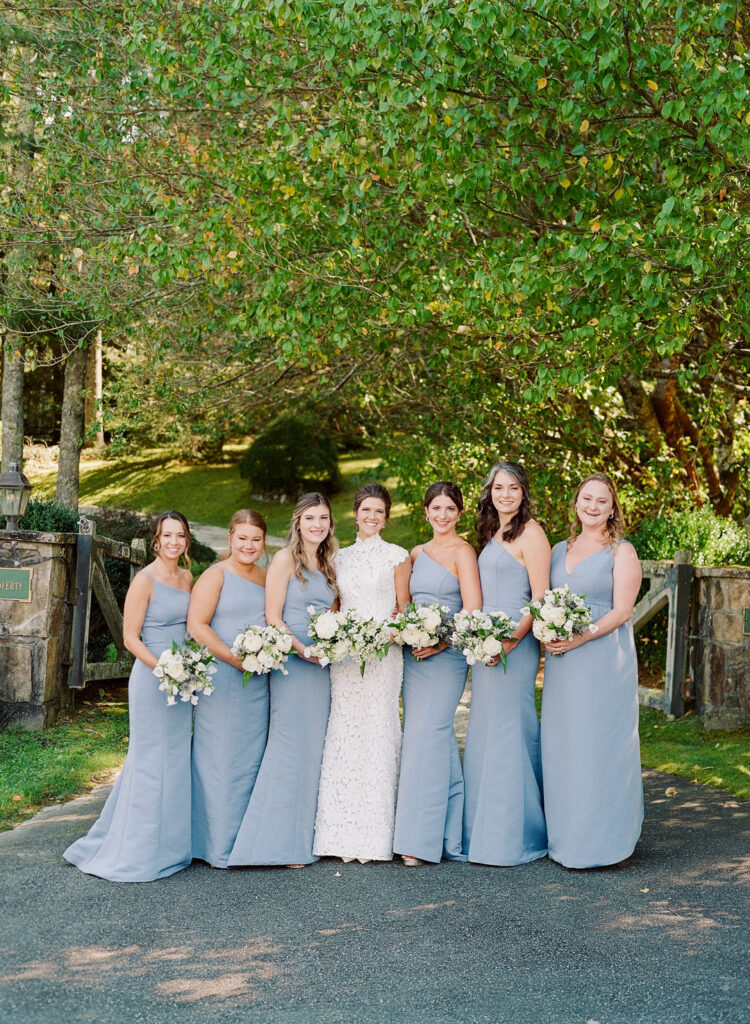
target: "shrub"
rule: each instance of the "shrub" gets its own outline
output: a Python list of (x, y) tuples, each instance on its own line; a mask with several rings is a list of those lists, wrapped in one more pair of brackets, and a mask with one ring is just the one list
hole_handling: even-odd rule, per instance
[(665, 516), (645, 520), (631, 538), (640, 558), (658, 560), (671, 560), (678, 549), (690, 550), (694, 565), (750, 565), (750, 542), (744, 529), (735, 522), (719, 516), (709, 507), (672, 512)]
[(262, 431), (242, 457), (238, 465), (240, 475), (247, 480), (255, 493), (276, 496), (281, 494), (295, 496), (307, 490), (319, 490), (327, 494), (335, 493), (341, 486), (337, 450), (331, 434), (311, 412), (283, 414)]
[[(53, 533), (76, 533), (78, 528), (79, 514), (67, 506), (54, 500), (30, 498), (25, 513), (19, 520), (19, 530)], [(0, 528), (4, 528), (6, 524), (6, 518), (0, 515)]]

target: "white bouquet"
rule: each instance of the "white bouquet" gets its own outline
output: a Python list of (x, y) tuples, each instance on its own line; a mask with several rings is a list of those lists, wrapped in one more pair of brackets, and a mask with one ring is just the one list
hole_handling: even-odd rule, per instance
[(175, 705), (178, 696), (182, 702), (190, 701), (193, 705), (197, 705), (199, 695), (209, 696), (214, 690), (210, 677), (217, 671), (214, 657), (204, 645), (200, 645), (190, 637), (186, 637), (185, 642), (181, 645), (173, 641), (171, 648), (162, 652), (153, 673), (160, 681), (158, 689), (167, 693), (167, 705)]
[(366, 663), (376, 657), (381, 660), (385, 657), (392, 641), (391, 628), (392, 623), (372, 618), (363, 618), (352, 609), (346, 615), (346, 633), (350, 647), (350, 655), (359, 662), (361, 675), (364, 676)]
[(591, 612), (584, 602), (584, 597), (572, 592), (567, 585), (546, 591), (540, 600), (532, 602), (520, 610), (524, 614), (530, 614), (534, 620), (532, 628), (534, 636), (544, 645), (557, 640), (571, 639), (575, 633), (581, 634), (587, 628), (592, 632), (596, 632), (596, 627), (591, 624)]
[(453, 617), (454, 631), (450, 643), (463, 654), (469, 665), (479, 662), (486, 664), (498, 657), (507, 672), (507, 659), (502, 641), (510, 639), (518, 624), (512, 620), (504, 612), (485, 613), (478, 609), (472, 612), (460, 611)]
[(292, 635), (272, 625), (253, 625), (247, 627), (237, 635), (232, 645), (232, 652), (241, 660), (243, 669), (243, 686), (247, 685), (254, 674), (264, 674), (272, 670), (280, 670), (284, 675), (289, 674), (284, 665), (292, 651)]
[(305, 658), (314, 657), (318, 658), (322, 666), (339, 662), (348, 656), (350, 652), (350, 643), (347, 633), (347, 614), (340, 611), (334, 612), (327, 609), (316, 611), (312, 604), (307, 610), (311, 615), (309, 627), (309, 634), (314, 642), (304, 648)]
[(436, 646), (450, 637), (452, 625), (451, 610), (448, 606), (436, 604), (418, 606), (411, 602), (388, 625), (393, 633), (395, 642), (401, 645), (407, 644), (413, 648), (418, 649)]

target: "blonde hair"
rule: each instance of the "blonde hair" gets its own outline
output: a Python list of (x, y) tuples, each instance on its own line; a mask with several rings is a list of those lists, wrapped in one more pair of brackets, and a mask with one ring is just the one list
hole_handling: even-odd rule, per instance
[(337, 597), (338, 593), (334, 563), (334, 558), (338, 548), (338, 543), (333, 535), (335, 524), (331, 507), (327, 498), (319, 492), (312, 492), (303, 495), (299, 498), (295, 507), (286, 540), (286, 544), (293, 556), (294, 575), (304, 586), (307, 582), (303, 574), (306, 564), (299, 524), (303, 513), (310, 508), (323, 504), (328, 510), (330, 517), (330, 526), (328, 536), (317, 546), (316, 557), (318, 567)]
[(613, 504), (613, 508), (604, 530), (607, 544), (611, 546), (617, 545), (624, 536), (624, 524), (615, 486), (611, 478), (606, 474), (598, 472), (589, 475), (580, 483), (575, 493), (572, 504), (573, 518), (567, 543), (569, 545), (575, 540), (582, 528), (582, 524), (576, 509), (577, 500), (584, 486), (591, 481), (596, 481), (604, 484), (609, 490)]
[[(247, 509), (240, 509), (234, 513), (230, 520), (228, 530), (230, 539), (237, 526), (244, 524), (249, 524), (258, 528), (263, 532), (264, 538), (264, 548), (265, 546), (265, 538), (267, 534), (267, 525), (265, 519), (258, 513), (253, 510)], [(230, 549), (220, 557), (219, 562), (230, 557), (231, 551)]]

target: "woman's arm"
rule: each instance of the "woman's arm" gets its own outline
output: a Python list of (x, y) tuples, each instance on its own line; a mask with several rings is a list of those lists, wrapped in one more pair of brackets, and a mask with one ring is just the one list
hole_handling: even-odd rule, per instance
[[(286, 599), (288, 586), (293, 574), (293, 560), (292, 555), (288, 548), (283, 548), (275, 554), (266, 574), (266, 590), (265, 611), (266, 623), (292, 635), (292, 647), (300, 657), (304, 658), (304, 651), (306, 644), (294, 635), (283, 620), (283, 610)], [(304, 659), (319, 664), (318, 659), (314, 658)]]
[(559, 640), (545, 646), (553, 654), (564, 653), (592, 640), (597, 639), (614, 631), (630, 619), (642, 579), (642, 570), (635, 550), (630, 543), (623, 542), (618, 545), (614, 558), (613, 581), (613, 608), (592, 624), (596, 627), (595, 633), (587, 629), (583, 634), (575, 634), (571, 640)]
[(482, 608), (482, 593), (476, 553), (469, 543), (463, 543), (456, 552), (455, 563), (460, 589), (463, 610), (474, 611)]
[(141, 640), (140, 636), (149, 602), (153, 594), (153, 582), (150, 576), (144, 572), (139, 572), (134, 578), (126, 594), (123, 613), (123, 643), (127, 650), (136, 658), (152, 669), (158, 664), (158, 660)]
[(206, 646), (214, 655), (239, 670), (243, 669), (241, 661), (217, 635), (210, 624), (215, 613), (224, 583), (224, 573), (218, 564), (208, 568), (197, 581), (192, 592), (188, 613), (187, 624), (188, 632), (200, 643)]
[(396, 613), (402, 612), (410, 600), (410, 596), (409, 585), (410, 581), (412, 564), (410, 558), (407, 557), (394, 568), (394, 578), (396, 598)]
[[(522, 538), (522, 544), (521, 553), (523, 562), (528, 574), (531, 596), (530, 601), (538, 600), (549, 587), (550, 579), (551, 547), (545, 533), (536, 522), (530, 521), (526, 526)], [(532, 627), (533, 621), (531, 615), (525, 615), (520, 620), (515, 632), (518, 642), (523, 639)], [(516, 645), (510, 640), (506, 649), (506, 653)]]

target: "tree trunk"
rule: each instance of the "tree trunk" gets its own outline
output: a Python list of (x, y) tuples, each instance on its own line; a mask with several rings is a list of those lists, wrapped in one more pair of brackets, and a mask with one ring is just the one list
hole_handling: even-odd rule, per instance
[[(86, 382), (85, 418), (86, 446), (91, 446), (100, 449), (105, 447), (102, 406), (103, 386), (102, 332), (100, 329), (96, 334), (95, 342), (88, 351)], [(94, 425), (96, 430), (91, 430)]]
[(22, 471), (23, 458), (23, 407), (24, 361), (20, 345), (10, 352), (7, 348), (3, 348), (2, 407), (2, 472), (8, 472), (11, 462), (16, 462), (20, 471)]
[(74, 348), (68, 357), (65, 366), (63, 399), (61, 421), (60, 449), (56, 493), (57, 500), (73, 509), (77, 509), (78, 505), (80, 453), (83, 441), (85, 408), (85, 384), (87, 360), (87, 350), (83, 348)]

